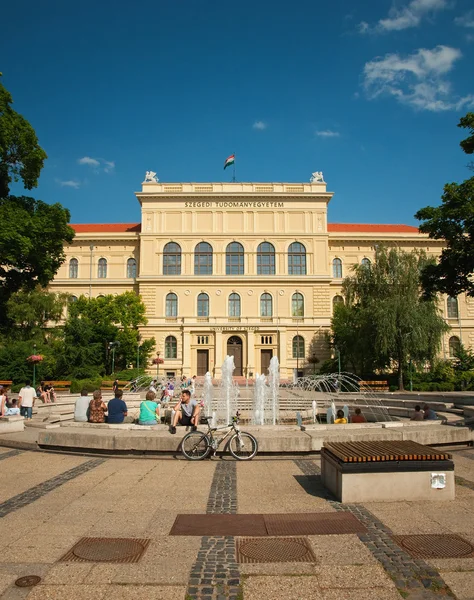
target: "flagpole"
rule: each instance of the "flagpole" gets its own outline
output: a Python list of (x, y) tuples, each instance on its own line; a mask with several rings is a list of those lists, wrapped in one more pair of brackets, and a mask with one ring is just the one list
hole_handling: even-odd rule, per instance
[(235, 173), (235, 152), (232, 154), (234, 154), (233, 171), (233, 177), (232, 182), (234, 183), (236, 182)]

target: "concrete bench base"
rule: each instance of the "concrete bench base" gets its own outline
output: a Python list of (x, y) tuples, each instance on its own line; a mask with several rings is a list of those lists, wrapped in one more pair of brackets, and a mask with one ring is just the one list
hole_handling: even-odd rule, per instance
[[(439, 461), (399, 461), (352, 463), (342, 463), (333, 459), (332, 455), (323, 452), (321, 456), (321, 475), (323, 484), (340, 502), (347, 503), (412, 501), (444, 501), (455, 500), (455, 491), (454, 464), (450, 460)], [(433, 475), (442, 473), (445, 477), (446, 485), (439, 489), (433, 487)]]
[(15, 415), (0, 417), (0, 434), (14, 433), (23, 431), (25, 426), (24, 421), (24, 417)]

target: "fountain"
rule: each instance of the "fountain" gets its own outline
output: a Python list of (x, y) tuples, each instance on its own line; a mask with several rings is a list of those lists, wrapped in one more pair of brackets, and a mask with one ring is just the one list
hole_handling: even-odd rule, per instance
[(223, 423), (228, 424), (237, 411), (237, 400), (240, 392), (238, 385), (234, 383), (232, 375), (235, 368), (234, 361), (234, 357), (226, 355), (222, 367), (222, 375), (220, 391), (220, 397), (217, 401), (216, 412), (216, 419), (218, 423)]
[(270, 361), (269, 370), (269, 381), (270, 389), (271, 405), (272, 425), (276, 425), (279, 417), (279, 388), (280, 382), (279, 365), (278, 356), (273, 356)]
[(203, 414), (206, 415), (211, 415), (213, 411), (213, 390), (212, 377), (210, 372), (206, 372), (204, 379), (203, 390), (202, 394)]
[(252, 424), (257, 425), (263, 425), (265, 422), (265, 411), (266, 403), (268, 395), (268, 389), (265, 375), (260, 375), (257, 373), (256, 375), (254, 392), (253, 413)]

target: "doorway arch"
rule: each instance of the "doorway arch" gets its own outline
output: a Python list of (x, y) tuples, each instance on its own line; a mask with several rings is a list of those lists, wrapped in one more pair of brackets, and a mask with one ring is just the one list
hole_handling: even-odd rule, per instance
[(239, 377), (243, 375), (243, 344), (242, 339), (238, 336), (231, 336), (227, 342), (227, 355), (234, 357), (234, 361), (235, 369), (232, 375)]

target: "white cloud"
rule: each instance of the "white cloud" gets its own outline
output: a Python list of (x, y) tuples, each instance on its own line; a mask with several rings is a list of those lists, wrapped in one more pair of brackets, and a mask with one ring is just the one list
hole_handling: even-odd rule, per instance
[(328, 130), (319, 130), (314, 133), (318, 136), (325, 138), (329, 138), (340, 137), (340, 133), (336, 131)]
[(80, 188), (81, 183), (75, 180), (63, 180), (55, 179), (56, 183), (62, 187), (70, 187), (76, 189)]
[(78, 164), (82, 165), (86, 165), (92, 167), (95, 172), (98, 173), (102, 170), (106, 173), (112, 173), (115, 167), (115, 161), (108, 161), (104, 159), (100, 158), (94, 158), (87, 156), (83, 157), (77, 160)]
[(268, 127), (267, 124), (262, 121), (257, 121), (253, 123), (253, 129), (259, 130), (263, 130), (267, 128)]
[(99, 167), (101, 163), (97, 160), (93, 158), (86, 156), (85, 156), (77, 160), (78, 164), (84, 165), (88, 165), (94, 167)]
[(467, 28), (474, 28), (474, 10), (469, 11), (463, 15), (454, 19), (454, 23), (459, 26), (461, 26)]
[(409, 105), (417, 109), (436, 112), (464, 108), (462, 107), (474, 105), (474, 95), (468, 95), (462, 98), (456, 97), (451, 93), (451, 84), (445, 77), (453, 68), (455, 62), (461, 58), (462, 54), (458, 49), (440, 45), (431, 50), (420, 48), (407, 57), (402, 57), (398, 54), (388, 54), (383, 57), (378, 57), (365, 64), (363, 85), (369, 98), (373, 99), (383, 95), (391, 95), (401, 103)]
[(400, 8), (392, 5), (387, 18), (380, 19), (374, 27), (370, 27), (368, 23), (363, 20), (358, 26), (358, 31), (363, 34), (370, 33), (384, 33), (394, 31), (398, 31), (419, 26), (423, 18), (435, 12), (449, 8), (448, 0), (412, 0), (409, 4)]
[(115, 167), (115, 162), (113, 161), (105, 161), (104, 159), (103, 164), (104, 162), (104, 168), (103, 166), (104, 172), (109, 173), (113, 171)]

